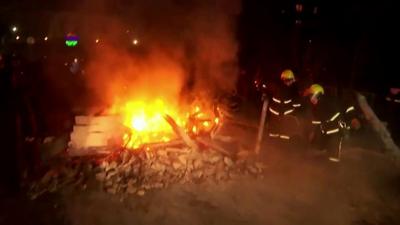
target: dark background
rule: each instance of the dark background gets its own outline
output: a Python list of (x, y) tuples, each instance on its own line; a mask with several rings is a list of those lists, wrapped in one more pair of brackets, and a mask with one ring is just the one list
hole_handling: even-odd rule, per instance
[[(279, 73), (284, 68), (293, 68), (297, 74), (304, 78), (341, 85), (355, 87), (359, 89), (376, 92), (391, 86), (400, 86), (397, 65), (397, 53), (399, 36), (396, 30), (398, 22), (396, 5), (394, 0), (371, 1), (345, 0), (333, 1), (307, 0), (303, 1), (283, 0), (279, 1), (263, 0), (242, 1), (242, 9), (238, 20), (237, 35), (240, 49), (239, 54), (241, 68), (247, 72), (246, 80), (251, 80), (257, 70), (265, 76), (272, 76)], [(34, 35), (40, 35), (48, 30), (52, 17), (55, 13), (72, 11), (83, 7), (80, 1), (54, 1), (44, 0), (38, 1), (20, 0), (2, 3), (0, 14), (1, 32), (6, 34), (10, 25), (16, 22), (24, 26), (24, 30)], [(109, 14), (119, 14), (130, 1), (107, 1), (106, 7)], [(296, 5), (300, 5), (302, 9), (296, 11)], [(2, 49), (8, 47), (3, 45)]]
[[(399, 79), (397, 65), (397, 53), (399, 36), (396, 30), (398, 22), (394, 1), (387, 0), (379, 1), (256, 1), (243, 1), (242, 13), (239, 20), (239, 38), (241, 46), (240, 57), (242, 67), (251, 70), (259, 70), (267, 76), (276, 76), (282, 69), (287, 67), (292, 68), (303, 78), (325, 83), (347, 87), (352, 87), (363, 91), (382, 92), (388, 87), (399, 86)], [(302, 5), (302, 11), (296, 11), (296, 4)]]

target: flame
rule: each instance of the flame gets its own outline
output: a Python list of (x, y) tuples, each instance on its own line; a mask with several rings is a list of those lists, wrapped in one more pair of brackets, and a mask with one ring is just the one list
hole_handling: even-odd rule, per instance
[(173, 118), (179, 126), (183, 128), (190, 135), (197, 135), (211, 132), (214, 127), (218, 125), (220, 118), (216, 116), (211, 107), (206, 107), (195, 104), (188, 106), (180, 106), (169, 103), (161, 99), (156, 99), (152, 101), (137, 100), (129, 101), (123, 104), (113, 106), (111, 112), (123, 115), (123, 125), (130, 130), (122, 136), (125, 147), (132, 149), (137, 149), (147, 143), (169, 142), (170, 141), (177, 138), (172, 128), (164, 118), (164, 115), (168, 114)]
[(192, 127), (192, 131), (195, 135), (197, 132), (197, 127), (195, 126)]

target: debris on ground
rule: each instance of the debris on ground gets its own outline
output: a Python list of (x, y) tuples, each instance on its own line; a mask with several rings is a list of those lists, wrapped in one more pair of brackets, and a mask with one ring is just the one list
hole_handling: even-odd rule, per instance
[(265, 166), (261, 163), (249, 159), (249, 152), (240, 151), (236, 154), (228, 154), (229, 152), (214, 144), (210, 138), (208, 140), (199, 138), (199, 142), (194, 138), (195, 143), (190, 144), (196, 148), (189, 147), (185, 142), (174, 142), (175, 146), (170, 143), (149, 145), (137, 150), (122, 149), (101, 157), (97, 156), (77, 157), (67, 157), (48, 169), (41, 178), (32, 182), (29, 188), (29, 198), (34, 199), (45, 193), (53, 193), (65, 187), (75, 187), (79, 189), (86, 189), (88, 185), (89, 181), (93, 180), (95, 184), (106, 192), (113, 195), (118, 194), (135, 194), (141, 197), (150, 190), (164, 188), (174, 184), (181, 183), (179, 184), (194, 182), (210, 181), (220, 182), (236, 178), (245, 174), (260, 177)]

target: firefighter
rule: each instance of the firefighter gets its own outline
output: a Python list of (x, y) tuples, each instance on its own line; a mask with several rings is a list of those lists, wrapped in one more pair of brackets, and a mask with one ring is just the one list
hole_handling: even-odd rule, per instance
[(299, 122), (295, 114), (296, 110), (301, 106), (299, 99), (299, 93), (297, 89), (296, 80), (294, 74), (292, 70), (287, 69), (282, 72), (280, 78), (280, 82), (275, 86), (267, 86), (269, 99), (268, 116), (269, 120), (268, 127), (268, 136), (275, 139), (288, 140), (292, 138), (292, 134), (296, 133), (295, 128), (299, 128)]
[(311, 123), (314, 128), (311, 137), (313, 144), (317, 145), (316, 147), (323, 152), (328, 151), (328, 159), (333, 162), (339, 162), (341, 153), (343, 139), (345, 131), (351, 128), (358, 129), (360, 126), (359, 120), (355, 118), (355, 108), (352, 104), (345, 107), (341, 104), (336, 96), (326, 94), (324, 88), (318, 84), (313, 84), (306, 90), (305, 95), (308, 96), (311, 103), (312, 117)]

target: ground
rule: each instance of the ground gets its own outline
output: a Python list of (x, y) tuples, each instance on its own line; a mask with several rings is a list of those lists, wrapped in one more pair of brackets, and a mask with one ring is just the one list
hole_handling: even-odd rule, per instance
[[(0, 224), (57, 224), (76, 225), (89, 224), (93, 225), (142, 224), (183, 224), (267, 224), (348, 225), (387, 225), (400, 224), (400, 170), (389, 157), (382, 153), (348, 144), (344, 146), (344, 151), (341, 163), (331, 163), (323, 156), (315, 156), (297, 146), (286, 146), (278, 145), (266, 140), (263, 144), (260, 160), (267, 164), (263, 179), (247, 176), (221, 183), (208, 182), (197, 184), (174, 185), (166, 189), (151, 191), (142, 197), (134, 195), (124, 199), (105, 193), (99, 189), (75, 190), (67, 189), (58, 194), (44, 196), (34, 201), (28, 200), (22, 196), (18, 198), (9, 197), (0, 203), (1, 209)], [(248, 127), (236, 128), (237, 137), (245, 138), (249, 144), (254, 139), (255, 133), (254, 129)]]

